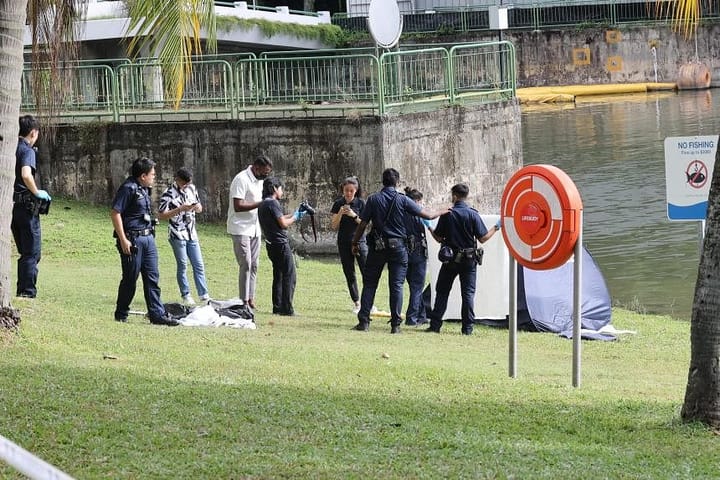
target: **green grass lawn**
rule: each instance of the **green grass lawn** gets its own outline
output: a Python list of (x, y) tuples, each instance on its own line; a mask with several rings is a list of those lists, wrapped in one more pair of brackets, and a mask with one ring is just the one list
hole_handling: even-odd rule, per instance
[[(478, 327), (472, 337), (461, 337), (459, 324), (448, 324), (439, 336), (405, 327), (402, 335), (391, 335), (385, 322), (374, 321), (368, 334), (349, 330), (355, 323), (339, 262), (305, 258), (299, 262), (296, 308), (300, 315), (292, 318), (270, 315), (270, 264), (263, 250), (259, 276), (257, 330), (153, 326), (137, 315), (125, 325), (112, 320), (120, 268), (107, 209), (72, 202), (54, 200), (50, 215), (43, 218), (43, 250), (37, 299), (12, 299), (22, 316), (21, 331), (0, 341), (0, 433), (77, 478), (172, 478), (203, 479), (350, 478), (611, 479), (720, 478), (717, 435), (699, 426), (682, 424), (679, 419), (689, 364), (689, 322), (616, 310), (612, 321), (617, 328), (638, 331), (615, 342), (582, 342), (582, 387), (571, 387), (572, 342), (551, 334), (519, 333), (518, 379), (508, 378), (508, 331)], [(224, 225), (201, 225), (200, 233), (212, 297), (223, 299), (237, 297), (237, 268)], [(173, 257), (162, 227), (158, 236), (163, 301), (178, 301)], [(379, 289), (376, 305), (387, 310), (387, 287)], [(0, 478), (21, 478), (10, 467), (0, 465)], [(133, 308), (144, 311), (141, 284)]]

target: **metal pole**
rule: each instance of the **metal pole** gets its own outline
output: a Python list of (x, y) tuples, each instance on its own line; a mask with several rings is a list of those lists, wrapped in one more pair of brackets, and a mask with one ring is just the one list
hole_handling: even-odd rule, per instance
[(513, 378), (517, 378), (517, 263), (514, 257), (510, 254), (509, 259), (509, 326), (509, 376)]
[[(500, 64), (499, 65), (500, 74), (500, 78), (501, 86), (505, 84), (504, 78), (505, 76), (503, 60), (502, 48), (503, 36), (503, 32), (501, 28), (498, 31), (499, 42), (498, 49), (498, 56)], [(499, 2), (499, 6), (502, 7), (504, 1), (500, 0)]]
[(583, 211), (579, 211), (579, 225), (580, 231), (574, 249), (574, 267), (573, 290), (573, 361), (572, 382), (574, 387), (579, 387), (581, 384), (581, 332), (582, 310), (582, 267), (583, 249), (582, 245), (583, 237)]
[(41, 459), (3, 436), (0, 436), (0, 460), (14, 468), (28, 478), (34, 480), (46, 479), (59, 480), (74, 480), (69, 475)]

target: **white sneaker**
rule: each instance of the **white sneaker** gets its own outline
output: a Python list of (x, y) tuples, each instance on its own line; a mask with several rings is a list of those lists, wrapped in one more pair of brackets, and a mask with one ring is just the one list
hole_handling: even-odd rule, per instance
[(378, 312), (378, 311), (377, 307), (373, 305), (371, 309), (370, 314), (374, 314)]
[(210, 294), (205, 294), (200, 297), (200, 301), (204, 303), (210, 302), (211, 298), (209, 295)]
[(182, 297), (182, 302), (183, 300), (184, 305), (189, 306), (193, 306), (197, 304), (190, 294), (189, 294)]
[(359, 305), (355, 306), (354, 305), (352, 312), (355, 314), (359, 313), (359, 312), (361, 308), (361, 306)]

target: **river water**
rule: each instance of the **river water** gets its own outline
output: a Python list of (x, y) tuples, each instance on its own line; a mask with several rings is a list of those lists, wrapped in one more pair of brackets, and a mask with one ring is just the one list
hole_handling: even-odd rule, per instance
[(667, 220), (664, 143), (666, 137), (720, 134), (720, 91), (706, 90), (684, 92), (585, 98), (572, 105), (523, 107), (522, 116), (524, 164), (552, 164), (562, 169), (573, 179), (582, 197), (584, 212), (584, 243), (597, 262), (607, 282), (614, 305), (626, 307), (649, 313), (660, 313), (683, 319), (690, 318), (699, 258), (700, 238), (700, 222), (681, 222)]

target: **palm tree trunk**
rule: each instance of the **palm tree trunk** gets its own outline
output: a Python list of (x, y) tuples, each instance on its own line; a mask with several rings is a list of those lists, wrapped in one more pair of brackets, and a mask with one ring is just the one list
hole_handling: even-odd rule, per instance
[(687, 388), (681, 415), (684, 421), (698, 421), (714, 427), (720, 426), (720, 150), (719, 148), (709, 195), (704, 244), (699, 267), (691, 320), (691, 357)]
[(11, 265), (11, 237), (10, 226), (12, 213), (12, 194), (15, 175), (15, 154), (18, 138), (18, 122), (21, 99), (21, 78), (23, 66), (23, 37), (25, 25), (27, 0), (0, 0), (0, 307), (9, 307), (12, 289), (10, 277)]

